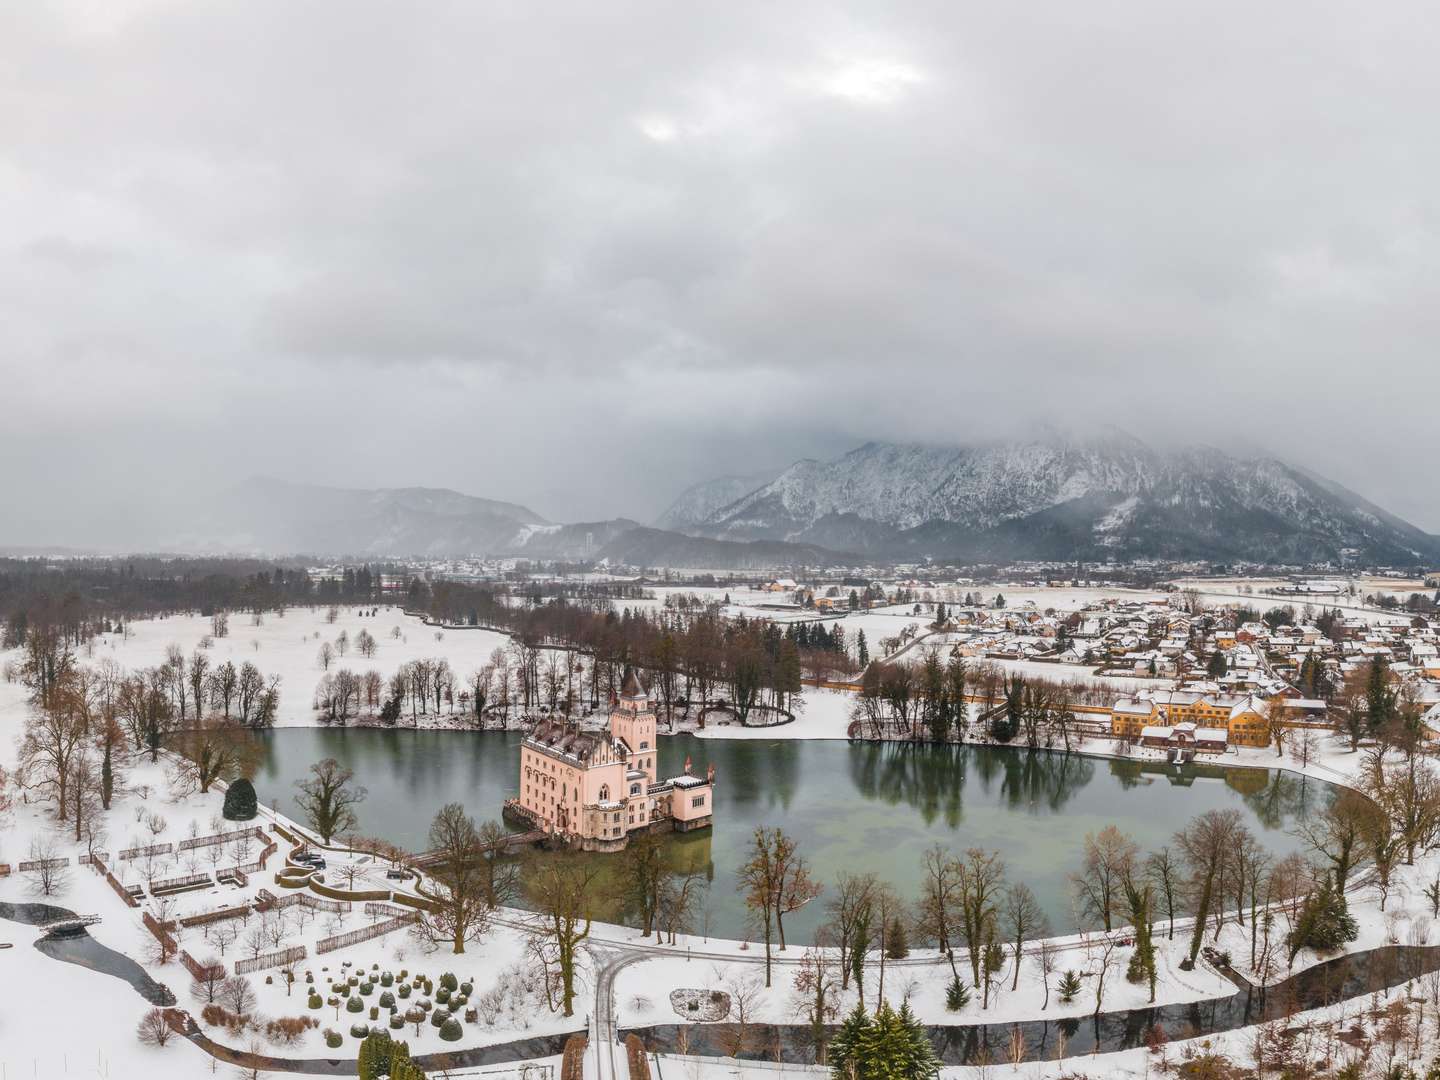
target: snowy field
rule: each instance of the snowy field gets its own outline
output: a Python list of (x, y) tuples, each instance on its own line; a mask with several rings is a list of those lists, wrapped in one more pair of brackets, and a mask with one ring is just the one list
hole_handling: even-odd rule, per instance
[[(345, 655), (334, 657), (330, 671), (345, 667), (359, 674), (374, 670), (387, 679), (405, 663), (418, 659), (447, 658), (459, 682), (488, 662), (493, 650), (507, 646), (508, 638), (491, 630), (429, 627), (393, 606), (381, 606), (374, 617), (360, 612), (372, 610), (341, 605), (336, 623), (327, 622), (327, 608), (289, 608), (283, 616), (268, 613), (257, 627), (245, 613), (230, 615), (228, 637), (213, 639), (207, 653), (212, 666), (253, 662), (265, 676), (280, 675), (280, 707), (276, 726), (306, 726), (314, 723), (313, 692), (325, 673), (318, 658), (323, 643), (334, 644), (343, 631), (351, 642)], [(133, 621), (126, 636), (114, 633), (97, 638), (92, 649), (81, 656), (87, 664), (109, 659), (130, 670), (164, 664), (168, 647), (177, 645), (188, 659), (212, 632), (210, 619), (196, 615)], [(352, 644), (363, 629), (377, 640), (375, 655), (367, 660)]]

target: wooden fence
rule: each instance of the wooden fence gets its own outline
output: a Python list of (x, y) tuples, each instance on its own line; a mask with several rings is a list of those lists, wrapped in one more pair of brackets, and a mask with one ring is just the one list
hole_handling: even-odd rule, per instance
[(123, 861), (150, 855), (171, 854), (173, 850), (173, 844), (166, 843), (126, 849), (119, 852), (119, 859)]
[(252, 909), (247, 903), (187, 917), (180, 919), (178, 924), (183, 928), (191, 928), (236, 918), (248, 919)]
[(158, 895), (163, 892), (176, 892), (191, 889), (202, 884), (206, 885), (213, 884), (213, 879), (207, 873), (198, 873), (168, 879), (164, 879), (150, 883), (149, 889), (152, 895)]
[(317, 955), (383, 936), (417, 922), (418, 913), (408, 913), (369, 926), (322, 939), (316, 943), (316, 951)]
[(179, 842), (175, 846), (176, 851), (183, 851), (205, 846), (225, 843), (243, 836), (248, 835), (263, 843), (267, 841), (267, 837), (259, 827), (252, 827), (187, 839)]
[(305, 958), (307, 949), (303, 946), (296, 946), (250, 958), (236, 961), (234, 965), (235, 974), (240, 975), (276, 967), (287, 966)]
[(35, 870), (60, 868), (69, 865), (69, 859), (65, 857), (20, 862), (17, 869), (21, 872), (27, 872)]

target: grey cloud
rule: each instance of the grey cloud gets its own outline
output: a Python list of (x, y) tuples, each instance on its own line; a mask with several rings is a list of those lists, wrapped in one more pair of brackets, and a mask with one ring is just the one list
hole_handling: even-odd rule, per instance
[(680, 486), (709, 474), (745, 472), (872, 437), (950, 440), (993, 436), (1047, 419), (1113, 421), (1144, 435), (1258, 442), (1440, 532), (1435, 482), (1437, 148), (1427, 108), (1440, 91), (1433, 12), (1416, 2), (1363, 12), (1341, 3), (1214, 4), (1188, 10), (1124, 0), (1088, 5), (651, 3), (588, 5), (170, 2), (22, 5), (6, 19), (10, 72), (0, 86), (0, 356), (8, 407), (0, 448), (11, 461), (55, 440), (47, 482), (0, 480), (14, 510), (0, 541), (73, 540), (74, 506), (167, 479), (221, 486), (258, 470), (331, 484), (437, 484), (529, 503), (550, 517), (652, 516)]

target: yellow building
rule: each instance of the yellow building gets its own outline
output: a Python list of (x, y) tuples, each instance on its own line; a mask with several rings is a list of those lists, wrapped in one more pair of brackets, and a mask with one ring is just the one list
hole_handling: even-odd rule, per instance
[(1111, 732), (1117, 738), (1139, 739), (1145, 727), (1152, 726), (1157, 716), (1157, 710), (1153, 701), (1123, 697), (1111, 707)]

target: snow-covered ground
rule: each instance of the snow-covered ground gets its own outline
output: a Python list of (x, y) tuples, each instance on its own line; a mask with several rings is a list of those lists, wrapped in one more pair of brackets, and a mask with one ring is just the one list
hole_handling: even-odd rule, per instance
[[(204, 1055), (180, 1039), (162, 1052), (140, 1047), (133, 1026), (148, 1007), (125, 982), (50, 959), (33, 950), (34, 930), (0, 920), (0, 940), (16, 947), (0, 951), (0, 970), (10, 986), (42, 986), (43, 994), (10, 994), (0, 1006), (0, 1062), (6, 1075), (67, 1075), (190, 1077), (210, 1067)], [(311, 723), (310, 691), (322, 674), (316, 656), (320, 641), (368, 628), (381, 644), (372, 662), (351, 653), (340, 662), (359, 669), (372, 664), (385, 675), (410, 658), (445, 656), (459, 673), (481, 664), (505, 639), (487, 631), (433, 630), (391, 608), (366, 619), (343, 607), (337, 623), (328, 623), (323, 609), (293, 610), (258, 627), (232, 615), (230, 636), (212, 643), (212, 660), (248, 660), (283, 678), (281, 723)], [(461, 958), (433, 952), (404, 931), (319, 957), (312, 948), (317, 938), (368, 924), (363, 911), (295, 919), (286, 938), (311, 948), (305, 967), (320, 981), (343, 965), (473, 977), (477, 993), (522, 984), (524, 937), (513, 927), (501, 927)], [(623, 969), (614, 995), (622, 1025), (667, 1022), (670, 989), (729, 985), (755, 977), (757, 948), (691, 935), (672, 950)], [(220, 794), (176, 795), (164, 768), (138, 763), (110, 813), (107, 850), (219, 831)], [(139, 960), (193, 1012), (188, 975), (176, 964), (150, 964), (150, 938), (138, 919), (92, 871), (72, 866), (62, 889), (50, 902), (104, 919), (92, 932), (98, 941)], [(1399, 872), (1384, 915), (1372, 888), (1352, 896), (1352, 909), (1362, 929), (1357, 948), (1422, 939), (1431, 932), (1422, 886), (1435, 878), (1440, 858), (1430, 855)], [(503, 1041), (577, 1026), (541, 1007), (532, 991), (510, 991), (491, 1023), (467, 1024), (464, 1042), (442, 1044), (429, 1024), (404, 1032), (416, 1052)], [(207, 619), (181, 617), (133, 624), (128, 640), (114, 634), (97, 642), (88, 663), (108, 656), (128, 668), (158, 664), (172, 643), (189, 653), (211, 629)], [(702, 735), (711, 738), (843, 738), (854, 699), (848, 694), (807, 688), (797, 722), (774, 728), (746, 729), (713, 721)], [(910, 960), (887, 969), (887, 993), (909, 996), (922, 1019), (954, 1022), (942, 999), (949, 967), (918, 949)], [(0, 863), (26, 859), (32, 836), (49, 836), (72, 861), (79, 850), (36, 804), (22, 801), (0, 825)], [(1180, 973), (1178, 943), (1162, 949), (1161, 1001), (1188, 1001), (1228, 992), (1228, 984), (1203, 966)], [(263, 1015), (313, 1015), (345, 1036), (345, 1052), (354, 1052), (349, 1022), (369, 1016), (326, 1007), (313, 1014), (278, 982), (266, 986), (263, 973), (252, 978)], [(1033, 960), (1024, 964), (1018, 990), (1003, 989), (984, 1020), (1036, 1017), (1043, 991)], [(19, 684), (0, 682), (0, 764), (13, 771), (27, 706)], [(1089, 974), (1075, 1003), (1062, 1009), (1053, 994), (1047, 1016), (1093, 1010), (1096, 952), (1071, 943), (1058, 967)], [(1333, 783), (1354, 776), (1361, 757), (1328, 739), (1305, 772)], [(780, 966), (773, 989), (756, 996), (760, 1019), (794, 1020), (793, 964)], [(182, 896), (167, 914), (173, 917), (233, 904), (242, 890), (218, 885)], [(1123, 980), (1124, 949), (1106, 982), (1105, 1008), (1144, 1004), (1146, 993)], [(182, 858), (160, 873), (133, 863), (110, 863), (125, 882), (213, 869), (203, 858), (194, 869)], [(1301, 771), (1297, 762), (1266, 749), (1229, 754), (1224, 763)], [(220, 951), (218, 935), (182, 930), (179, 944), (202, 959)], [(0, 877), (0, 901), (35, 900), (28, 875)], [(267, 1047), (266, 1053), (322, 1057), (322, 1034), (312, 1030), (293, 1047)], [(627, 927), (595, 926), (595, 942), (636, 945), (640, 935)], [(1223, 930), (1220, 943), (1240, 963), (1248, 954), (1248, 940), (1233, 926)], [(1144, 1055), (1113, 1055), (1116, 1072), (1144, 1066)], [(85, 1002), (84, 1022), (56, 1010), (56, 1001)], [(243, 933), (224, 948), (227, 964), (246, 951)], [(714, 1075), (704, 1063), (686, 1063), (679, 1075)], [(977, 1001), (957, 1018), (982, 1019)], [(166, 823), (156, 836), (145, 821), (153, 815)], [(252, 889), (269, 881), (269, 875), (256, 874)], [(1318, 959), (1303, 953), (1297, 968)], [(232, 1046), (238, 1040), (212, 1032)], [(576, 1014), (590, 1010), (584, 998)]]
[[(108, 658), (130, 670), (164, 664), (168, 647), (177, 645), (188, 659), (206, 637), (212, 637), (207, 655), (213, 668), (230, 660), (237, 668), (246, 661), (254, 663), (266, 677), (280, 675), (280, 708), (276, 726), (306, 726), (314, 723), (313, 693), (325, 673), (318, 658), (323, 643), (334, 644), (343, 631), (350, 639), (346, 654), (332, 659), (331, 672), (345, 667), (361, 675), (374, 669), (387, 679), (407, 661), (446, 658), (461, 684), (472, 671), (485, 665), (494, 649), (507, 646), (506, 636), (484, 629), (430, 627), (394, 606), (381, 606), (375, 616), (361, 615), (362, 608), (340, 605), (335, 623), (329, 623), (326, 608), (288, 608), (283, 616), (266, 614), (260, 626), (252, 625), (248, 614), (230, 614), (228, 637), (213, 638), (210, 619), (197, 615), (133, 621), (125, 635), (114, 633), (98, 637), (81, 661), (94, 664)], [(378, 642), (373, 658), (362, 657), (353, 642), (364, 629)]]

